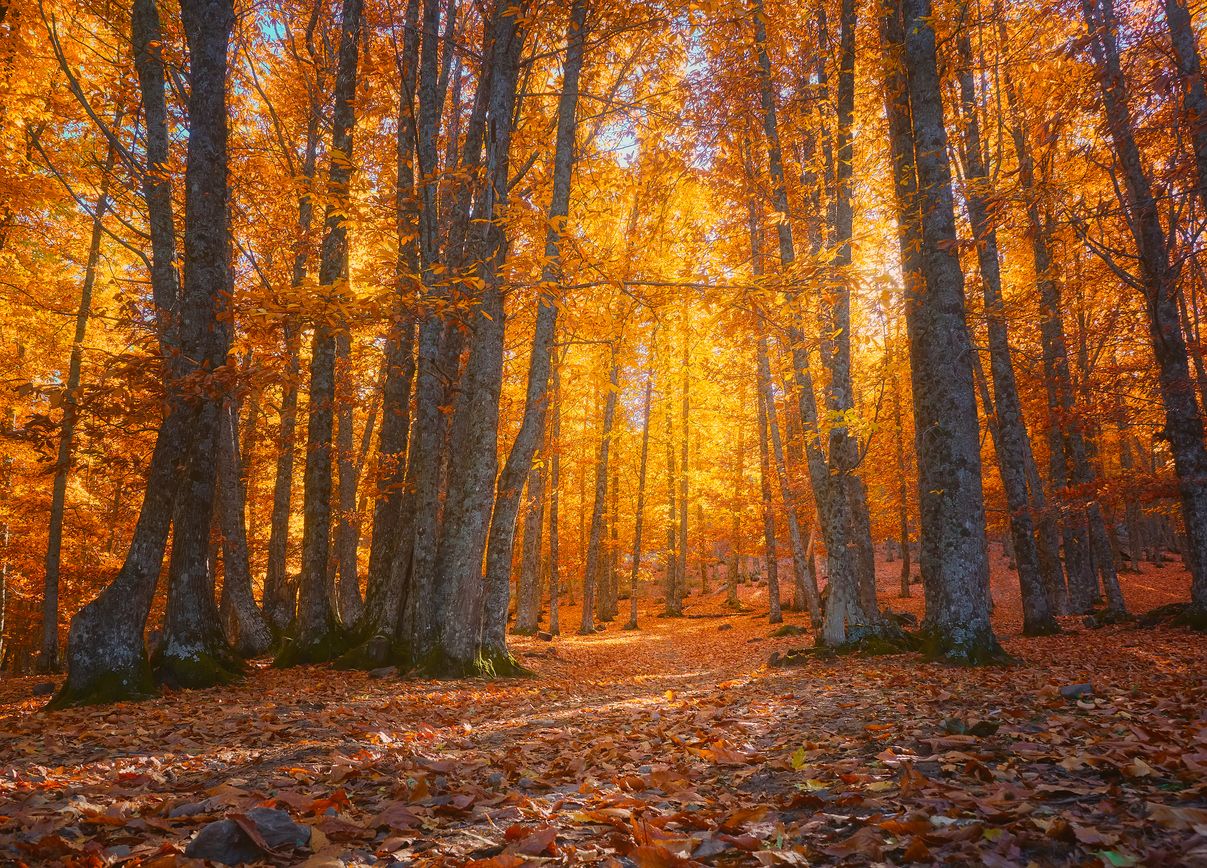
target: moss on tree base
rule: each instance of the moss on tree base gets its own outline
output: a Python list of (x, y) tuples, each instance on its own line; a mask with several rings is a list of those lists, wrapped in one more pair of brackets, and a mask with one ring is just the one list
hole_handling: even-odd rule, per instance
[(535, 677), (535, 673), (522, 665), (508, 651), (495, 649), (481, 649), (473, 659), (466, 661), (454, 658), (442, 649), (435, 649), (427, 655), (417, 664), (412, 672), (414, 676), (447, 679), (523, 677)]
[(45, 711), (53, 711), (67, 708), (109, 704), (126, 701), (133, 702), (143, 701), (157, 697), (160, 693), (148, 662), (144, 656), (139, 666), (129, 672), (106, 672), (80, 685), (69, 676), (58, 692), (45, 707)]
[(333, 667), (338, 670), (358, 670), (367, 671), (391, 665), (397, 666), (403, 672), (410, 666), (410, 651), (404, 644), (384, 635), (377, 634), (360, 641), (352, 640), (351, 646), (334, 660)]
[(931, 627), (922, 629), (917, 635), (919, 649), (927, 660), (948, 663), (960, 666), (1005, 665), (1016, 662), (1000, 645), (992, 633), (968, 638), (956, 637)]
[(236, 682), (242, 678), (245, 671), (245, 664), (234, 655), (201, 651), (185, 655), (176, 655), (159, 651), (151, 663), (155, 679), (160, 683), (174, 688), (191, 689), (202, 689)]
[(351, 643), (350, 635), (341, 627), (332, 624), (322, 635), (308, 639), (299, 639), (293, 629), (288, 632), (273, 662), (275, 668), (288, 668), (300, 665), (324, 663), (330, 662), (338, 658), (348, 650)]

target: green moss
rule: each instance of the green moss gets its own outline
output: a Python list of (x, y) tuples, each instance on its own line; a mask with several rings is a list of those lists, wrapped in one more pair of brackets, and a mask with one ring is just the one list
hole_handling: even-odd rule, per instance
[(169, 655), (162, 653), (157, 654), (153, 662), (154, 674), (159, 683), (186, 689), (201, 689), (235, 682), (241, 679), (246, 667), (235, 655), (220, 653), (200, 652), (195, 656), (183, 656)]
[(443, 679), (521, 677), (535, 677), (535, 673), (520, 664), (509, 652), (497, 650), (480, 650), (472, 660), (464, 661), (453, 658), (445, 650), (437, 648), (430, 652), (416, 666), (413, 672), (416, 676)]
[(292, 626), (273, 662), (275, 668), (288, 668), (299, 665), (325, 663), (337, 659), (349, 649), (351, 643), (348, 632), (337, 625), (331, 625), (323, 634), (316, 638), (303, 642), (296, 637), (296, 631)]
[(125, 701), (137, 702), (157, 697), (159, 693), (148, 662), (144, 654), (133, 672), (105, 672), (86, 684), (75, 684), (69, 675), (58, 692), (43, 709), (51, 711), (74, 707), (112, 704)]
[(333, 668), (340, 670), (361, 670), (366, 671), (392, 665), (397, 666), (401, 672), (409, 668), (411, 661), (410, 651), (406, 644), (382, 635), (375, 635), (361, 641), (351, 643), (351, 647), (334, 660)]
[(973, 638), (957, 638), (932, 629), (924, 629), (918, 633), (918, 648), (928, 660), (943, 662), (961, 666), (1004, 665), (1017, 662), (1006, 653), (991, 633)]

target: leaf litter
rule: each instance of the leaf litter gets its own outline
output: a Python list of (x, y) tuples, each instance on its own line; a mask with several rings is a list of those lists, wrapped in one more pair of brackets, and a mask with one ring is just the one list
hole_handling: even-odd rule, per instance
[[(445, 682), (384, 678), (320, 668), (280, 671), (257, 665), (241, 685), (171, 694), (150, 702), (42, 714), (33, 678), (0, 681), (0, 863), (80, 866), (205, 864), (185, 854), (195, 836), (219, 823), (247, 860), (276, 865), (463, 865), (496, 868), (533, 864), (635, 866), (977, 863), (987, 865), (1207, 865), (1207, 641), (1185, 629), (1115, 625), (1089, 631), (1067, 618), (1062, 636), (1017, 639), (1017, 592), (1010, 573), (995, 574), (995, 622), (1017, 664), (986, 669), (964, 669), (925, 662), (916, 654), (812, 660), (803, 668), (769, 668), (768, 655), (811, 643), (809, 636), (769, 636), (765, 590), (743, 587), (745, 611), (726, 610), (722, 596), (692, 599), (691, 618), (664, 619), (643, 607), (642, 630), (560, 637), (554, 643), (516, 637), (512, 646), (537, 679)], [(1168, 601), (1147, 573), (1132, 605), (1139, 610)], [(892, 577), (884, 577), (884, 602), (920, 614), (920, 600), (890, 599)]]

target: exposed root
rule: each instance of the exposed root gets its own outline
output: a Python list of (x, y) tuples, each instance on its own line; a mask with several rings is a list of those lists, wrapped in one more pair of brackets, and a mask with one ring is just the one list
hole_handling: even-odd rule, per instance
[(287, 668), (299, 665), (329, 662), (338, 658), (347, 650), (350, 644), (350, 637), (343, 628), (333, 625), (320, 636), (309, 639), (297, 638), (293, 628), (288, 632), (273, 663), (276, 668)]
[(1140, 626), (1147, 627), (1154, 627), (1163, 625), (1188, 627), (1193, 630), (1200, 632), (1207, 632), (1207, 608), (1197, 606), (1192, 603), (1174, 603), (1158, 607), (1139, 617), (1137, 621)]
[(411, 676), (445, 679), (524, 677), (535, 677), (536, 673), (519, 663), (514, 656), (505, 650), (491, 649), (481, 649), (473, 659), (465, 661), (454, 658), (442, 649), (436, 649), (429, 653), (411, 672)]

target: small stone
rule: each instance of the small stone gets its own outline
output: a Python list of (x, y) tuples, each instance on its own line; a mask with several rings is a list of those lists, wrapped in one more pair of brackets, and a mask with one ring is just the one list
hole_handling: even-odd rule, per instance
[(968, 728), (964, 721), (958, 718), (949, 718), (944, 720), (943, 725), (945, 732), (952, 734), (962, 735), (968, 732)]
[(53, 694), (56, 688), (54, 682), (46, 682), (35, 685), (32, 690), (33, 696), (44, 696)]
[[(234, 819), (224, 819), (204, 826), (185, 848), (185, 856), (195, 859), (205, 859), (227, 865), (236, 865), (263, 859), (267, 853)], [(246, 816), (254, 825), (262, 841), (273, 851), (289, 847), (296, 848), (305, 846), (310, 840), (310, 828), (294, 822), (286, 812), (275, 809), (257, 807), (248, 811)]]
[(781, 655), (777, 652), (773, 652), (769, 658), (768, 665), (774, 667), (780, 663), (781, 659)]
[(168, 811), (168, 816), (172, 818), (197, 816), (216, 812), (216, 806), (210, 798), (199, 802), (189, 802), (180, 804), (175, 806)]
[(600, 624), (595, 626), (594, 632), (598, 633), (602, 633), (606, 631), (606, 625)]
[(728, 631), (733, 629), (733, 625), (729, 623), (722, 623), (718, 628), (718, 632), (724, 631)]
[(985, 720), (977, 720), (968, 730), (969, 734), (979, 737), (985, 737), (995, 735), (1001, 725), (996, 722)]
[(369, 671), (368, 676), (371, 679), (377, 679), (377, 680), (389, 678), (397, 675), (397, 668), (393, 666), (386, 666), (373, 669)]
[(537, 634), (538, 639), (543, 641), (550, 642), (553, 640), (553, 634), (546, 631), (542, 631)]
[(1077, 699), (1093, 693), (1093, 685), (1089, 683), (1066, 685), (1059, 688), (1060, 694), (1067, 699)]

